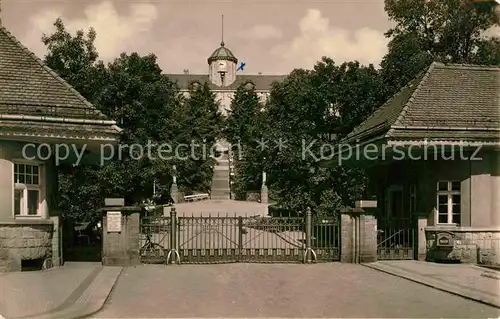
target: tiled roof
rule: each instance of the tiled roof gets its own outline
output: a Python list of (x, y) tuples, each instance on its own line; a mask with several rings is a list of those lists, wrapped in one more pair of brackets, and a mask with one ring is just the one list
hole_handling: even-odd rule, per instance
[(208, 83), (211, 90), (236, 90), (239, 85), (244, 83), (250, 81), (254, 84), (257, 91), (269, 91), (273, 82), (277, 81), (281, 81), (287, 76), (283, 75), (237, 75), (235, 82), (228, 86), (224, 87), (218, 86), (212, 83), (209, 79), (209, 75), (193, 74), (166, 74), (170, 79), (178, 84), (181, 90), (187, 90), (190, 84), (194, 82), (198, 82), (201, 84)]
[[(101, 123), (95, 127), (97, 131), (101, 130), (107, 135), (110, 128), (117, 134), (120, 129), (108, 122), (102, 122), (107, 118), (94, 107), (82, 96), (25, 47), (11, 34), (4, 27), (0, 27), (0, 115), (15, 117), (19, 115), (53, 118), (97, 120)], [(72, 123), (73, 130), (77, 130), (80, 124)], [(24, 125), (19, 122), (20, 127)]]
[(40, 121), (12, 120), (6, 120), (0, 119), (0, 136), (14, 139), (17, 137), (38, 137), (42, 138), (47, 137), (83, 140), (91, 139), (100, 140), (112, 140), (116, 139), (117, 131), (112, 125), (104, 125), (92, 123), (83, 123), (79, 124), (59, 122), (52, 123)]
[(441, 139), (452, 140), (488, 140), (495, 139), (500, 142), (500, 67), (433, 63), (425, 73), (419, 76), (405, 87), (350, 133), (343, 142), (349, 143), (366, 141), (373, 137), (383, 137), (391, 139), (408, 139), (417, 140), (430, 139), (437, 140)]

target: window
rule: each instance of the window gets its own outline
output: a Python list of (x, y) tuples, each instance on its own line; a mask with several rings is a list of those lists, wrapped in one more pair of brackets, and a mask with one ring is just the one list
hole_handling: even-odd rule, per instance
[(454, 224), (459, 225), (461, 221), (461, 196), (460, 189), (461, 185), (460, 181), (439, 181), (437, 185), (437, 224)]
[(14, 214), (17, 216), (41, 216), (41, 203), (42, 199), (41, 188), (41, 176), (40, 172), (41, 170), (39, 165), (28, 164), (24, 163), (14, 163), (14, 180), (15, 184), (14, 195)]

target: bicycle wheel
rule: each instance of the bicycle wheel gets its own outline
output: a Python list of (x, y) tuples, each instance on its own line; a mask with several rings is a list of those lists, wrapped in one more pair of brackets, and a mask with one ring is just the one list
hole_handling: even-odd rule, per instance
[(147, 241), (141, 248), (140, 250), (142, 258), (143, 257), (149, 257), (151, 254), (152, 248), (151, 250), (152, 243), (149, 241)]
[(163, 246), (159, 244), (155, 243), (151, 243), (147, 251), (148, 251), (150, 256), (159, 257), (165, 257), (165, 251)]

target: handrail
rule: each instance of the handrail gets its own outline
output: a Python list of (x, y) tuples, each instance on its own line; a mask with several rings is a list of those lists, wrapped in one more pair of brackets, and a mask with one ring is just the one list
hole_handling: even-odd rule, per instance
[(184, 196), (184, 200), (187, 201), (198, 200), (209, 199), (210, 197), (211, 196), (207, 193), (203, 193), (205, 194), (200, 194), (188, 195)]
[(400, 230), (394, 234), (387, 238), (383, 241), (376, 246), (378, 246), (382, 245), (384, 243), (395, 236), (401, 232), (405, 230), (406, 229), (402, 229)]
[(186, 195), (184, 196), (185, 200), (187, 198), (204, 197), (205, 197), (209, 195), (208, 193), (203, 193), (201, 194)]

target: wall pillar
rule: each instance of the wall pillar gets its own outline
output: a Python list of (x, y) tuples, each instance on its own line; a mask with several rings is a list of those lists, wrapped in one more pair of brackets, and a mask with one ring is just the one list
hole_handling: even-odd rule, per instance
[(373, 262), (377, 261), (377, 221), (374, 215), (364, 212), (359, 216), (360, 226), (360, 234), (359, 263), (366, 263)]
[(340, 228), (341, 232), (341, 252), (340, 261), (343, 263), (354, 263), (354, 218), (346, 211), (341, 212), (341, 224)]
[(173, 203), (180, 203), (184, 201), (184, 197), (179, 193), (177, 182), (176, 170), (176, 166), (175, 165), (172, 167), (173, 171), (172, 178), (173, 182), (170, 189), (170, 195), (172, 199)]
[(262, 177), (261, 197), (261, 203), (268, 203), (268, 189), (266, 185), (266, 172), (263, 172)]
[(63, 254), (62, 250), (63, 246), (62, 235), (62, 229), (63, 229), (60, 216), (51, 216), (50, 219), (53, 223), (52, 248), (52, 267), (59, 267), (63, 265)]
[(180, 202), (179, 198), (179, 194), (178, 187), (175, 181), (174, 182), (171, 187), (170, 192), (171, 197), (174, 203), (178, 203)]
[(102, 264), (105, 266), (120, 266), (124, 267), (138, 265), (140, 264), (139, 246), (140, 238), (140, 215), (141, 209), (138, 207), (124, 207), (124, 199), (113, 199), (107, 198), (105, 201), (105, 206), (103, 210), (103, 237)]
[(341, 215), (341, 262), (352, 263), (362, 263), (373, 262), (377, 260), (377, 221), (374, 215), (366, 212), (361, 208), (357, 207), (352, 209), (346, 209)]
[(427, 252), (426, 241), (425, 229), (428, 225), (428, 217), (421, 214), (420, 213), (417, 217), (417, 229), (416, 248), (416, 259), (420, 261), (425, 261)]

